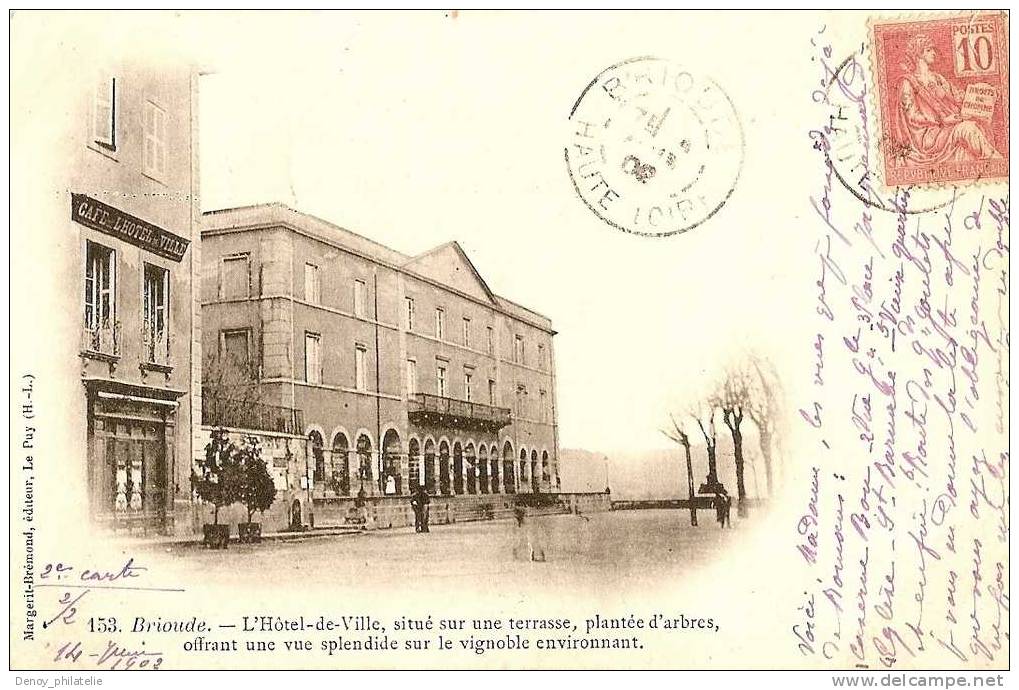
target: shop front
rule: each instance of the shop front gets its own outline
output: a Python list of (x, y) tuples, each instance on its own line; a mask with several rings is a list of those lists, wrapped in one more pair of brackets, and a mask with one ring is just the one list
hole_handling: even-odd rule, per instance
[(173, 498), (174, 492), (177, 401), (185, 392), (137, 385), (103, 379), (85, 379), (88, 400), (88, 474), (90, 514), (95, 522), (112, 530), (148, 533), (170, 533), (173, 526)]

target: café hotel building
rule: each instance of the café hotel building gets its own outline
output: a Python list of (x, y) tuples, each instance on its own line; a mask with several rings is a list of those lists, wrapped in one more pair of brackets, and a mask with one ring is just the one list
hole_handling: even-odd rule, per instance
[(197, 75), (192, 70), (109, 65), (80, 94), (67, 189), (61, 193), (67, 244), (76, 263), (73, 285), (81, 382), (80, 392), (68, 411), (69, 424), (81, 424), (89, 514), (94, 521), (116, 528), (140, 528), (158, 533), (190, 528), (190, 478), (195, 424), (200, 417), (200, 359), (192, 355), (199, 347), (200, 304), (192, 290), (193, 276), (198, 274), (196, 107)]
[[(207, 383), (215, 370), (226, 366), (251, 375), (261, 404), (300, 410), (309, 447), (306, 483), (316, 501), (359, 496), (405, 496), (419, 486), (443, 496), (557, 492), (559, 488), (555, 363), (550, 319), (493, 293), (456, 241), (411, 257), (318, 218), (275, 203), (209, 212), (203, 215), (201, 296), (204, 351), (219, 360), (206, 374)], [(229, 387), (219, 387), (214, 395), (230, 397)]]

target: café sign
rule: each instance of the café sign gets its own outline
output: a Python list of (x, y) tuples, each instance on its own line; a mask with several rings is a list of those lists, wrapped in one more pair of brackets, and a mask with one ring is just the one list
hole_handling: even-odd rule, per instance
[(160, 256), (180, 262), (188, 247), (190, 241), (173, 233), (84, 195), (71, 193), (71, 217), (73, 221), (128, 242)]

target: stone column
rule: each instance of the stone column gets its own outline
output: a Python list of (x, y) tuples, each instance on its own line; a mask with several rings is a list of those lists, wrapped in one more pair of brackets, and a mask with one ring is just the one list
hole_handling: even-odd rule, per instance
[(411, 492), (414, 487), (410, 487), (409, 458), (409, 454), (401, 452), (399, 460), (400, 481), (397, 486), (397, 494), (406, 494)]

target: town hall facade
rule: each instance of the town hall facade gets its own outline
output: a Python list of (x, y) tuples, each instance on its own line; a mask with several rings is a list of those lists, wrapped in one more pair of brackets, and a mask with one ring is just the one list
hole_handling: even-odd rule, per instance
[[(230, 405), (253, 394), (259, 409), (301, 410), (301, 433), (309, 440), (307, 488), (316, 500), (354, 496), (407, 495), (419, 485), (440, 496), (558, 492), (560, 487), (553, 329), (550, 319), (493, 293), (456, 241), (415, 256), (405, 255), (325, 221), (277, 203), (209, 212), (203, 215), (201, 298), (202, 302), (205, 405)], [(288, 427), (294, 417), (282, 415), (280, 424)]]

